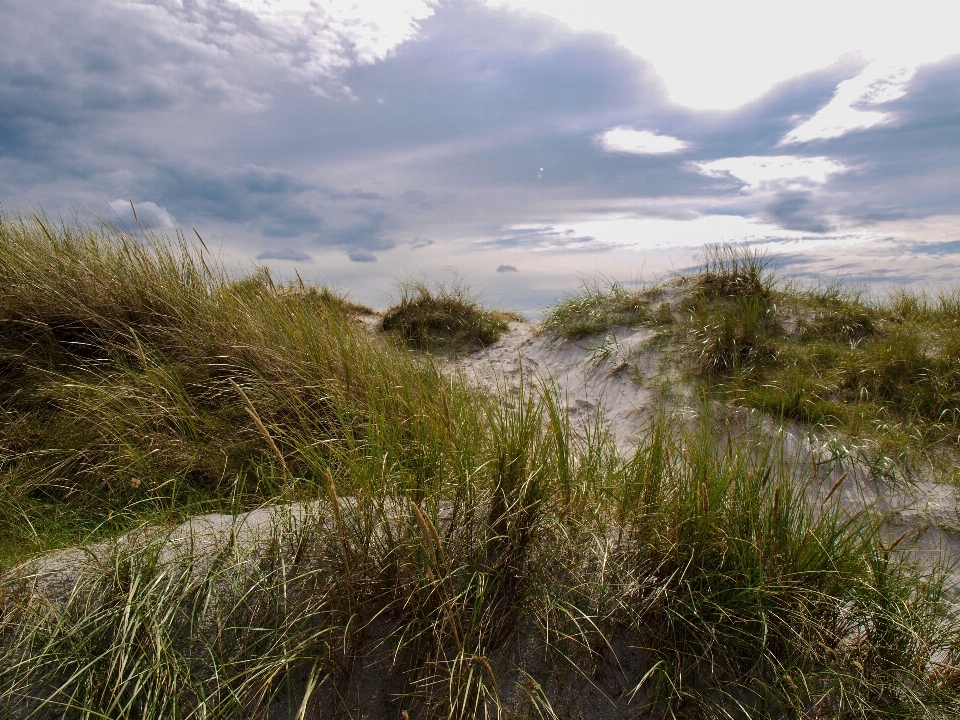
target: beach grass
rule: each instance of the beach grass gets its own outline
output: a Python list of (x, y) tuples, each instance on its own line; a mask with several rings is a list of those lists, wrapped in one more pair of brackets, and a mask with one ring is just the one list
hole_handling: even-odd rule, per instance
[[(812, 467), (758, 426), (723, 434), (706, 393), (693, 416), (655, 413), (634, 452), (623, 453), (605, 432), (578, 433), (545, 378), (524, 377), (518, 394), (482, 392), (451, 376), (393, 332), (373, 332), (347, 298), (297, 283), (276, 284), (265, 269), (239, 280), (218, 265), (201, 243), (7, 214), (0, 221), (2, 547), (8, 572), (0, 599), (0, 709), (14, 717), (384, 717), (952, 718), (960, 711), (960, 625), (943, 566), (917, 563), (907, 551), (912, 538), (885, 539), (876, 514), (843, 506)], [(661, 328), (742, 296), (771, 302), (749, 282), (703, 281), (686, 305), (651, 310)], [(83, 543), (88, 551), (60, 591), (42, 590), (43, 551)], [(763, 356), (720, 343), (729, 363), (697, 362), (703, 377), (726, 377)], [(221, 535), (183, 535), (182, 520), (211, 511), (221, 513)], [(733, 326), (734, 337), (780, 337), (759, 313), (750, 331)], [(243, 513), (258, 510), (271, 518), (249, 534)]]
[[(629, 293), (618, 285), (596, 285), (559, 303), (546, 316), (542, 328), (567, 339), (581, 337), (585, 328), (578, 309), (588, 306), (601, 321), (590, 327), (591, 332), (603, 332), (618, 325), (651, 327), (662, 346), (670, 348), (676, 370), (723, 401), (763, 411), (778, 419), (799, 422), (815, 430), (861, 444), (875, 457), (886, 456), (903, 466), (940, 459), (950, 465), (960, 444), (960, 296), (953, 290), (933, 295), (897, 290), (876, 297), (838, 283), (806, 286), (777, 275), (770, 258), (736, 247), (718, 247), (708, 253), (701, 268)], [(627, 296), (641, 308), (626, 316), (620, 311)]]
[(460, 282), (431, 284), (420, 281), (401, 283), (398, 301), (385, 311), (380, 323), (381, 329), (395, 335), (414, 348), (422, 350), (456, 350), (487, 346), (497, 341), (507, 328), (510, 321), (522, 320), (520, 316), (514, 313), (485, 309), (472, 295), (468, 287)]

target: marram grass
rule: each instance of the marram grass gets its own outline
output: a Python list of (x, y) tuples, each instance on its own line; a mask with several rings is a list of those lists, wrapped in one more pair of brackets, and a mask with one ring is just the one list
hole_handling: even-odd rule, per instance
[(719, 247), (707, 252), (702, 269), (632, 292), (615, 283), (606, 288), (596, 283), (558, 304), (545, 317), (543, 329), (569, 339), (607, 331), (619, 325), (649, 326), (675, 363), (677, 370), (719, 399), (763, 411), (779, 419), (801, 422), (825, 434), (853, 439), (874, 462), (885, 457), (901, 465), (954, 464), (960, 447), (960, 295), (954, 290), (932, 295), (896, 290), (877, 298), (838, 284), (803, 286), (775, 274), (771, 259), (738, 247)]
[(380, 325), (381, 329), (395, 335), (413, 347), (423, 350), (453, 350), (486, 346), (496, 342), (507, 328), (510, 321), (522, 319), (518, 314), (484, 309), (471, 295), (468, 288), (461, 283), (438, 284), (432, 287), (423, 281), (401, 284), (399, 300), (384, 313)]
[[(817, 493), (807, 465), (796, 462), (763, 432), (720, 440), (706, 409), (695, 422), (655, 417), (635, 453), (625, 457), (603, 433), (577, 436), (550, 388), (528, 386), (519, 401), (481, 395), (438, 373), (429, 360), (366, 330), (333, 295), (273, 284), (267, 274), (232, 281), (197, 247), (5, 216), (0, 251), (3, 297), (3, 512), (8, 556), (70, 540), (39, 518), (54, 507), (78, 535), (106, 508), (123, 519), (95, 536), (109, 537), (130, 526), (141, 529), (93, 546), (93, 556), (58, 595), (42, 594), (29, 577), (4, 583), (0, 621), (0, 714), (15, 717), (236, 718), (240, 717), (527, 718), (581, 717), (730, 718), (952, 718), (960, 711), (960, 628), (937, 569), (915, 567), (901, 547), (884, 546), (869, 512), (852, 514)], [(203, 509), (242, 510), (262, 505), (277, 507), (257, 537), (242, 531), (243, 515), (218, 539), (175, 544), (168, 523)]]

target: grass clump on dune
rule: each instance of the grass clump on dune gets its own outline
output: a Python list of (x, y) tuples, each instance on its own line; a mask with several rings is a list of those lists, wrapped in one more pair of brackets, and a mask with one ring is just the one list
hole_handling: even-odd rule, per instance
[(409, 422), (408, 417), (443, 414), (439, 378), (418, 360), (371, 339), (367, 328), (353, 318), (357, 309), (332, 292), (295, 284), (275, 285), (266, 270), (238, 280), (227, 275), (202, 247), (154, 236), (138, 239), (105, 229), (53, 225), (48, 219), (7, 217), (0, 221), (0, 402), (0, 467), (3, 499), (7, 506), (0, 523), (3, 552), (9, 555), (82, 539), (91, 531), (110, 534), (149, 512), (179, 518), (185, 513), (223, 507), (242, 485), (247, 504), (316, 484), (315, 466), (293, 449), (310, 438), (310, 458), (325, 456), (330, 442), (365, 443), (381, 422), (389, 422), (404, 455), (427, 465), (438, 461), (434, 449), (449, 447), (432, 426)]
[[(913, 455), (928, 450), (955, 452), (960, 434), (960, 317), (956, 296), (948, 293), (934, 298), (899, 291), (878, 300), (838, 287), (802, 288), (782, 282), (767, 272), (768, 291), (765, 296), (753, 294), (744, 299), (729, 299), (711, 304), (693, 303), (691, 324), (700, 344), (701, 357), (713, 358), (710, 382), (730, 398), (780, 416), (809, 423), (869, 440), (882, 452)], [(724, 335), (726, 318), (732, 317), (736, 333)]]
[(662, 293), (650, 289), (631, 291), (615, 281), (604, 288), (599, 282), (585, 282), (581, 292), (562, 301), (552, 308), (540, 325), (542, 330), (570, 340), (577, 340), (590, 335), (601, 333), (618, 326), (632, 326), (648, 323), (666, 325), (673, 321), (668, 306), (662, 304), (652, 308), (652, 303)]
[[(805, 288), (777, 277), (768, 258), (738, 248), (721, 247), (709, 252), (702, 269), (647, 289), (644, 295), (661, 299), (656, 313), (641, 303), (642, 311), (623, 311), (625, 298), (642, 300), (641, 292), (630, 297), (614, 284), (609, 291), (589, 290), (560, 304), (547, 315), (543, 326), (569, 338), (604, 331), (612, 324), (651, 327), (681, 369), (723, 398), (776, 415), (871, 442), (879, 452), (912, 457), (930, 450), (955, 452), (960, 436), (960, 301), (954, 291), (934, 297), (900, 291), (878, 299), (835, 285)], [(589, 317), (601, 320), (587, 323), (577, 308), (589, 308)], [(660, 321), (660, 315), (672, 319), (670, 325)]]
[[(652, 421), (636, 451), (625, 456), (603, 432), (580, 437), (550, 389), (523, 387), (517, 397), (482, 396), (439, 374), (429, 360), (373, 334), (337, 301), (300, 285), (275, 285), (265, 272), (236, 281), (214, 266), (208, 254), (185, 243), (5, 216), (0, 227), (4, 381), (1, 430), (4, 542), (13, 556), (80, 539), (101, 522), (100, 539), (136, 525), (138, 531), (91, 547), (52, 591), (32, 576), (4, 580), (0, 621), (0, 707), (16, 716), (184, 718), (287, 717), (472, 718), (476, 717), (951, 718), (960, 710), (960, 626), (938, 569), (921, 569), (881, 538), (876, 520), (819, 498), (821, 478), (759, 432), (720, 439), (706, 408), (693, 424), (663, 415)], [(202, 511), (232, 512), (273, 505), (273, 518), (252, 535), (239, 515), (220, 537), (171, 534), (170, 523)]]
[(430, 286), (421, 282), (402, 284), (400, 300), (384, 313), (381, 323), (382, 330), (394, 334), (413, 347), (423, 350), (438, 350), (489, 345), (497, 341), (502, 333), (507, 330), (509, 321), (521, 319), (516, 314), (485, 309), (471, 296), (465, 286), (459, 284)]
[(760, 256), (742, 253), (736, 249), (720, 248), (708, 254), (703, 270), (692, 279), (692, 290), (681, 304), (689, 316), (692, 332), (686, 336), (693, 339), (699, 369), (706, 375), (726, 375), (747, 372), (770, 361), (777, 353), (772, 339), (781, 332), (779, 315), (776, 311), (774, 285), (766, 259)]

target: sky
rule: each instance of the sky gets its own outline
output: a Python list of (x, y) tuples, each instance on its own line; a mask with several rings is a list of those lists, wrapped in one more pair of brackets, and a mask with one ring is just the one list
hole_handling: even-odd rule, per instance
[(590, 279), (649, 280), (692, 265), (712, 243), (744, 243), (771, 255), (784, 273), (812, 282), (842, 281), (871, 288), (954, 286), (960, 263), (960, 2), (603, 1), (395, 0), (0, 0), (0, 206), (9, 211), (36, 209), (137, 230), (133, 215), (165, 231), (198, 232), (230, 269), (267, 265), (276, 276), (332, 284), (362, 302), (385, 307), (403, 280), (465, 281), (492, 304), (532, 314)]

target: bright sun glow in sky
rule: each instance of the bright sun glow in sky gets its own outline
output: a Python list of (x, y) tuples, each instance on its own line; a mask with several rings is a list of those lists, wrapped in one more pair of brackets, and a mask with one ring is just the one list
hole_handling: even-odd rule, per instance
[(832, 64), (841, 54), (858, 52), (876, 68), (871, 72), (882, 78), (960, 51), (960, 2), (897, 2), (872, 1), (762, 0), (731, 2), (708, 0), (512, 0), (508, 3), (490, 2), (552, 15), (575, 29), (599, 31), (615, 35), (622, 45), (651, 62), (664, 80), (673, 100), (689, 107), (731, 109), (753, 99), (778, 82)]

